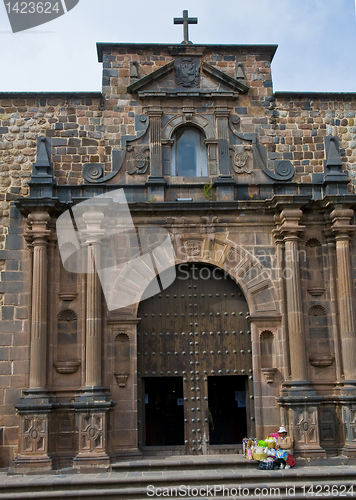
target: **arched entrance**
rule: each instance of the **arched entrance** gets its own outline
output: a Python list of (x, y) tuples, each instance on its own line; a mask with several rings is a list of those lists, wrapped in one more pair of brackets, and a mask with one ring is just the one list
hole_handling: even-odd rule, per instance
[(253, 400), (248, 396), (253, 395), (251, 339), (249, 323), (247, 319), (248, 307), (240, 287), (222, 269), (206, 264), (194, 264), (177, 265), (177, 277), (173, 284), (161, 293), (141, 302), (138, 311), (138, 316), (141, 320), (138, 327), (138, 398), (140, 439), (143, 449), (151, 453), (164, 451), (191, 454), (209, 454), (236, 450), (245, 435), (253, 435)]

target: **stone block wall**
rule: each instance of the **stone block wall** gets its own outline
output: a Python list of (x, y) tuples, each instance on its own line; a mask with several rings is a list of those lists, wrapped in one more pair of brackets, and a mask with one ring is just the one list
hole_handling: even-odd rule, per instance
[(8, 231), (4, 247), (0, 252), (1, 273), (0, 292), (1, 319), (0, 324), (0, 403), (1, 407), (0, 424), (1, 431), (0, 436), (0, 468), (10, 465), (17, 451), (19, 424), (19, 418), (15, 413), (14, 406), (18, 402), (24, 388), (28, 387), (29, 361), (29, 350), (30, 328), (29, 324), (30, 310), (30, 285), (31, 275), (30, 252), (27, 248), (23, 237), (24, 225), (23, 217), (13, 205), (9, 210), (7, 219)]
[(271, 150), (275, 152), (277, 158), (291, 160), (295, 167), (297, 176), (302, 183), (313, 182), (313, 174), (322, 174), (324, 170), (323, 163), (325, 156), (324, 137), (332, 135), (339, 138), (340, 155), (343, 163), (343, 170), (348, 172), (351, 179), (350, 192), (354, 192), (356, 183), (356, 128), (355, 124), (356, 108), (356, 96), (351, 94), (305, 94), (276, 92), (275, 99), (268, 111), (273, 131), (268, 139)]

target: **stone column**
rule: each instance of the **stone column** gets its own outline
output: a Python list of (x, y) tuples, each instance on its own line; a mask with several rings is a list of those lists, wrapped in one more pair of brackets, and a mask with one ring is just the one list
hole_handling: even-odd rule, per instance
[(350, 251), (350, 237), (355, 232), (356, 227), (349, 224), (354, 214), (353, 210), (347, 209), (336, 209), (329, 215), (332, 222), (331, 229), (335, 237), (336, 244), (337, 290), (337, 297), (339, 317), (339, 325), (344, 382), (343, 395), (340, 395), (341, 413), (344, 435), (344, 444), (342, 450), (342, 454), (353, 457), (356, 456), (356, 408), (355, 402), (356, 390), (356, 366), (355, 361), (356, 345), (355, 296), (353, 274)]
[(223, 176), (230, 176), (229, 146), (228, 133), (228, 118), (230, 114), (230, 110), (223, 108), (219, 108), (215, 110), (218, 142), (218, 152), (219, 174)]
[(228, 118), (230, 114), (230, 110), (224, 107), (222, 107), (215, 110), (218, 145), (218, 166), (219, 176), (214, 185), (216, 188), (218, 201), (233, 201), (235, 197), (235, 182), (230, 173), (229, 139)]
[(148, 114), (150, 121), (150, 129), (149, 127), (151, 149), (150, 162), (150, 176), (147, 181), (148, 191), (148, 201), (164, 201), (164, 189), (165, 183), (163, 177), (162, 139), (161, 135), (162, 125), (162, 110), (160, 106), (150, 106), (147, 114)]
[(94, 263), (100, 262), (100, 246), (97, 242), (93, 242), (88, 247), (88, 264), (87, 285), (86, 308), (86, 372), (85, 387), (101, 387), (102, 383), (102, 377), (101, 373), (102, 369), (101, 326), (101, 286), (98, 274), (96, 271)]
[(29, 214), (28, 219), (31, 225), (31, 229), (27, 232), (28, 238), (32, 238), (33, 256), (32, 287), (31, 331), (30, 366), (29, 389), (45, 389), (47, 372), (46, 368), (47, 334), (47, 251), (48, 241), (51, 231), (47, 228), (50, 221), (49, 213), (43, 212)]
[(30, 357), (29, 389), (23, 391), (23, 395), (16, 408), (21, 418), (20, 433), (20, 447), (19, 454), (14, 461), (14, 468), (20, 472), (43, 471), (52, 470), (52, 461), (49, 455), (49, 433), (50, 421), (49, 416), (52, 406), (50, 399), (46, 391), (47, 371), (47, 268), (48, 265), (47, 254), (48, 240), (51, 234), (49, 227), (50, 215), (45, 210), (28, 214), (28, 227), (26, 239), (32, 249), (33, 260), (32, 265), (32, 281), (31, 285), (32, 297), (31, 322)]
[[(335, 239), (329, 227), (325, 232), (328, 249), (328, 264), (330, 284), (329, 288), (330, 292), (330, 308), (332, 323), (333, 340), (335, 356), (336, 374), (336, 381), (339, 385), (342, 379), (342, 370), (341, 347), (339, 330), (338, 319), (337, 288), (336, 274), (337, 270), (336, 259), (336, 254)], [(324, 217), (329, 217), (328, 215)]]
[(345, 383), (347, 385), (356, 385), (356, 365), (355, 361), (356, 345), (356, 333), (355, 329), (356, 325), (355, 316), (355, 296), (353, 274), (353, 270), (351, 265), (350, 246), (350, 235), (355, 231), (356, 226), (350, 226), (350, 221), (354, 214), (352, 209), (339, 210), (335, 209), (330, 216), (333, 224), (332, 231), (335, 236), (336, 244), (337, 279), (338, 304), (340, 323), (341, 345)]
[(285, 250), (284, 267), (283, 271), (285, 283), (290, 357), (291, 379), (288, 385), (287, 395), (279, 398), (281, 406), (289, 417), (289, 432), (293, 435), (295, 447), (295, 455), (306, 457), (325, 457), (325, 452), (320, 445), (318, 407), (323, 398), (309, 388), (307, 357), (303, 313), (298, 247), (299, 235), (306, 227), (298, 225), (303, 212), (298, 208), (288, 208), (281, 211), (279, 232), (284, 238)]
[(287, 336), (288, 324), (287, 319), (286, 296), (284, 274), (283, 276), (284, 266), (284, 255), (285, 253), (283, 236), (278, 229), (272, 231), (275, 237), (276, 247), (277, 275), (276, 278), (278, 280), (279, 286), (280, 300), (282, 316), (281, 321), (281, 328), (282, 332), (281, 341), (283, 364), (282, 374), (285, 381), (290, 380), (290, 375), (289, 344)]
[(79, 441), (79, 451), (73, 462), (73, 466), (78, 469), (96, 467), (108, 469), (110, 461), (106, 452), (107, 444), (106, 436), (107, 432), (107, 412), (113, 405), (108, 389), (102, 387), (102, 342), (101, 305), (102, 293), (101, 286), (96, 267), (100, 265), (100, 239), (106, 234), (102, 226), (104, 218), (104, 213), (100, 211), (87, 211), (82, 216), (85, 227), (81, 232), (85, 237), (88, 258), (87, 267), (86, 310), (86, 344), (85, 348), (86, 358), (85, 384), (74, 405), (78, 415)]
[(304, 226), (298, 224), (303, 212), (299, 209), (284, 209), (281, 214), (281, 223), (280, 233), (284, 235), (285, 250), (284, 275), (286, 290), (287, 313), (290, 351), (291, 379), (291, 385), (304, 386), (308, 385), (306, 346), (302, 302), (300, 273), (298, 249), (298, 242), (299, 238), (298, 234), (304, 230)]

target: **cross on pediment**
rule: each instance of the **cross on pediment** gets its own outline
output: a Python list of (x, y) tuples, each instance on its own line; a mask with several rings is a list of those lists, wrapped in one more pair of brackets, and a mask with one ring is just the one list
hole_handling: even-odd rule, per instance
[(192, 44), (192, 43), (189, 39), (189, 35), (188, 28), (189, 24), (198, 24), (198, 18), (194, 17), (189, 18), (188, 15), (188, 10), (184, 10), (183, 13), (183, 17), (181, 18), (174, 18), (174, 24), (183, 24), (184, 38), (184, 40), (180, 43), (185, 44)]

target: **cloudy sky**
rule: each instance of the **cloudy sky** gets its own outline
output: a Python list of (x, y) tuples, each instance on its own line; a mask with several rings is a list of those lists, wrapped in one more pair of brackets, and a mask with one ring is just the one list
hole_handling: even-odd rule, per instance
[(165, 0), (138, 0), (134, 1), (110, 0), (81, 0), (75, 8), (61, 17), (39, 27), (13, 34), (8, 20), (5, 5), (0, 1), (0, 91), (101, 91), (101, 65), (97, 62), (96, 42), (121, 42), (180, 43), (182, 39), (182, 26), (173, 25), (173, 17), (181, 17), (183, 9), (189, 9), (189, 16), (199, 17), (198, 25), (190, 27), (190, 39), (196, 44), (279, 44), (272, 66), (274, 91), (285, 91), (356, 92), (356, 62), (355, 58), (356, 40), (355, 0), (176, 0), (172, 2)]

